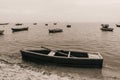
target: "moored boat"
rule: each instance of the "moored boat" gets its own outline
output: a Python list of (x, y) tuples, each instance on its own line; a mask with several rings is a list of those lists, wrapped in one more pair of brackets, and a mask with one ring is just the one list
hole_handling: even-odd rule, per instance
[(113, 31), (115, 29), (113, 28), (109, 28), (109, 24), (101, 24), (102, 28), (99, 28), (103, 31)]
[(0, 30), (0, 34), (1, 36), (4, 32), (4, 30)]
[(55, 28), (57, 29), (49, 29), (49, 33), (56, 33), (63, 32), (63, 29)]
[(17, 23), (14, 25), (19, 26), (24, 25), (21, 23)]
[(116, 27), (120, 27), (120, 24), (116, 24)]
[(109, 26), (109, 24), (101, 24), (102, 28), (108, 28)]
[(18, 28), (17, 26), (16, 28), (12, 28), (10, 29), (14, 32), (21, 31), (28, 30), (28, 27), (20, 27)]
[(45, 24), (45, 26), (48, 26), (48, 24)]
[(57, 25), (57, 23), (52, 23), (55, 25)]
[(32, 50), (22, 50), (20, 51), (22, 56), (23, 61), (24, 60), (37, 62), (38, 64), (38, 62), (47, 64), (47, 63), (51, 64), (55, 64), (65, 66), (77, 67), (88, 68), (102, 68), (103, 62), (103, 58), (100, 53), (93, 53), (85, 52), (75, 51), (59, 50), (54, 50), (48, 49), (44, 48), (46, 49)]
[(68, 28), (69, 28), (72, 26), (70, 25), (65, 26)]
[(113, 31), (115, 29), (113, 28), (101, 28), (102, 31)]
[(37, 25), (37, 23), (33, 23), (33, 25)]
[(0, 23), (0, 25), (8, 25), (10, 23)]

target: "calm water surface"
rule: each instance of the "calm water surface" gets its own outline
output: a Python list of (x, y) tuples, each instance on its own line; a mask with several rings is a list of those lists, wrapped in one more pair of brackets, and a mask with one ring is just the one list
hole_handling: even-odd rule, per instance
[[(120, 80), (120, 32), (120, 28), (114, 26), (116, 25), (112, 24), (111, 22), (110, 27), (114, 28), (114, 32), (103, 32), (100, 30), (100, 26), (101, 27), (99, 23), (71, 23), (72, 27), (68, 28), (66, 27), (67, 23), (59, 23), (56, 25), (51, 24), (53, 23), (49, 23), (49, 26), (45, 26), (44, 23), (39, 23), (36, 25), (31, 24), (33, 23), (26, 23), (22, 26), (28, 26), (29, 30), (28, 31), (24, 31), (12, 33), (11, 28), (12, 27), (14, 27), (14, 24), (10, 24), (6, 26), (4, 26), (0, 25), (0, 28), (5, 30), (4, 35), (0, 35), (0, 77), (1, 79), (10, 80)], [(22, 61), (20, 52), (18, 52), (22, 49), (39, 49), (40, 47), (41, 46), (45, 46), (52, 49), (60, 49), (73, 50), (82, 51), (99, 52), (101, 53), (104, 59), (104, 61), (103, 68), (101, 69), (76, 68), (64, 67), (48, 65), (38, 65), (34, 63), (30, 62), (26, 62)], [(62, 28), (63, 32), (62, 33), (50, 34), (48, 33), (48, 29), (52, 29), (53, 28)]]

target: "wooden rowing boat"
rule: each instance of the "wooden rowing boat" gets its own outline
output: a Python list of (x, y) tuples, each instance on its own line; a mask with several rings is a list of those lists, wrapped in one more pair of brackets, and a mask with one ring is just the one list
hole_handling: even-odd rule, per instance
[(33, 61), (38, 62), (47, 63), (51, 63), (59, 65), (68, 66), (76, 67), (91, 68), (102, 68), (103, 62), (103, 58), (100, 53), (93, 53), (85, 52), (75, 51), (59, 50), (54, 51), (54, 50), (47, 49), (45, 48), (46, 49), (36, 50), (22, 50), (20, 51), (22, 55), (22, 59), (25, 60)]

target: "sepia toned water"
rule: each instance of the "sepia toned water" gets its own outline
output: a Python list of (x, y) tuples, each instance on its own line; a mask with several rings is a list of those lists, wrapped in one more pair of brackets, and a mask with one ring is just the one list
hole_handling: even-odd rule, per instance
[[(0, 35), (0, 80), (120, 80), (120, 28), (115, 26), (113, 22), (109, 26), (114, 28), (114, 32), (102, 32), (100, 29), (100, 23), (58, 23), (57, 25), (52, 25), (54, 24), (50, 22), (48, 26), (43, 25), (46, 23), (39, 23), (36, 25), (31, 24), (33, 23), (24, 23), (23, 27), (24, 26), (28, 26), (30, 30), (26, 31), (16, 32), (12, 33), (11, 28), (14, 27), (14, 23), (10, 23), (9, 25), (0, 25), (0, 29), (4, 29), (5, 30), (4, 35)], [(52, 65), (44, 65), (38, 64), (31, 62), (26, 62), (21, 59), (20, 49), (40, 49), (40, 46), (44, 46), (53, 49), (61, 49), (70, 50), (85, 51), (96, 52), (100, 52), (104, 59), (104, 61), (103, 68), (101, 69), (78, 68), (65, 67)], [(48, 33), (48, 29), (52, 29), (53, 28), (59, 28), (63, 29), (63, 32), (61, 33), (52, 34)], [(72, 25), (71, 29), (66, 27), (67, 24), (71, 24)]]

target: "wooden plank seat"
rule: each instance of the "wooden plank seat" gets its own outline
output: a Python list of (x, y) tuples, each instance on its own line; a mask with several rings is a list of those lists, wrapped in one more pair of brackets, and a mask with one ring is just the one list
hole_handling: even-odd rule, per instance
[(48, 55), (50, 56), (54, 56), (56, 52), (54, 51), (50, 51)]
[(70, 57), (70, 53), (72, 52), (69, 51), (68, 55), (68, 59)]

